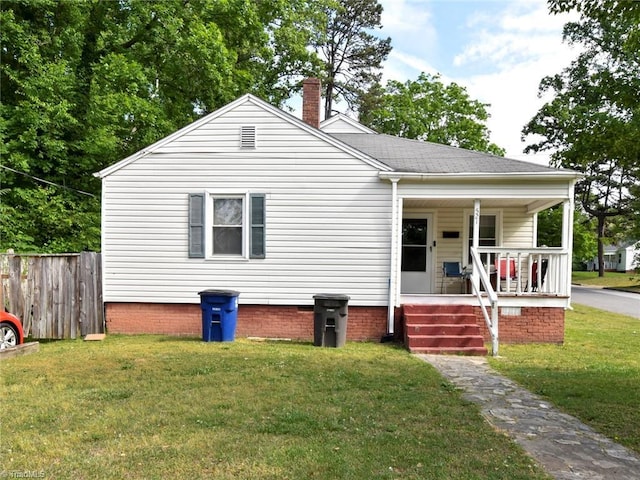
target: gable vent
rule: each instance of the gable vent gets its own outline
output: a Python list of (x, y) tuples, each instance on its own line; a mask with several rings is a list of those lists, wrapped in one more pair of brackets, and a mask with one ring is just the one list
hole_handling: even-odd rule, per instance
[(256, 149), (256, 126), (241, 126), (241, 148), (246, 149)]

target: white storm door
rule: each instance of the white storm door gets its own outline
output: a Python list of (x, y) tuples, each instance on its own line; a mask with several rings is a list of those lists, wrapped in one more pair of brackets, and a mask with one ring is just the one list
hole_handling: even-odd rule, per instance
[(427, 294), (432, 293), (432, 247), (431, 216), (422, 215), (418, 218), (403, 218), (402, 226), (401, 289), (401, 294)]

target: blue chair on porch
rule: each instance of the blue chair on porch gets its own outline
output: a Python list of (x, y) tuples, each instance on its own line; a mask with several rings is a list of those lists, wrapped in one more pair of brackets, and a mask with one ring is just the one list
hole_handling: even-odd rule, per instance
[(459, 278), (461, 281), (461, 294), (463, 283), (462, 284), (463, 277), (463, 273), (461, 270), (461, 266), (460, 262), (449, 262), (445, 261), (443, 264), (442, 278), (441, 285), (441, 295), (444, 290), (444, 286), (445, 278)]

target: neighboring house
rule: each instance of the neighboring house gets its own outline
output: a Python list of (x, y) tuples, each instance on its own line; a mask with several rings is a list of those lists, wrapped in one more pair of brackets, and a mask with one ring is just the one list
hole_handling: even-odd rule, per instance
[[(319, 123), (320, 84), (312, 79), (304, 83), (303, 121), (251, 95), (244, 96), (133, 155), (95, 174), (102, 179), (103, 284), (107, 326), (110, 332), (199, 335), (201, 329), (198, 291), (211, 288), (239, 290), (238, 335), (310, 339), (313, 335), (313, 296), (323, 292), (349, 295), (348, 339), (374, 339), (403, 330), (402, 307), (407, 304), (438, 305), (464, 304), (474, 311), (480, 325), (484, 325), (481, 303), (488, 306), (486, 291), (497, 291), (501, 341), (564, 341), (564, 309), (570, 305), (570, 287), (574, 172), (436, 144), (380, 135), (342, 115)], [(565, 205), (561, 248), (536, 247), (536, 213), (557, 204)], [(516, 265), (516, 275), (498, 283), (495, 260), (506, 259)], [(463, 277), (442, 277), (445, 260), (466, 268)], [(484, 276), (471, 263), (482, 257)]]
[(640, 255), (640, 242), (636, 241), (622, 246), (621, 245), (617, 252), (618, 256), (616, 270), (620, 272), (631, 272), (635, 271), (637, 266), (636, 262), (636, 258)]
[[(604, 246), (604, 271), (633, 272), (635, 269), (635, 257), (640, 254), (639, 242), (635, 241), (630, 243), (626, 243), (621, 245), (609, 246), (611, 245)], [(598, 270), (598, 260), (597, 257), (587, 262), (587, 270), (591, 271)]]

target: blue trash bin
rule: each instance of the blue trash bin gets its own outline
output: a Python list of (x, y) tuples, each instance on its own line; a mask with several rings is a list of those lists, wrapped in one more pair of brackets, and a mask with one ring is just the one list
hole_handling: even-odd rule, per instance
[(229, 342), (234, 341), (237, 322), (238, 300), (239, 292), (232, 290), (217, 290), (212, 289), (199, 292), (201, 301), (202, 319), (202, 340), (206, 342)]

